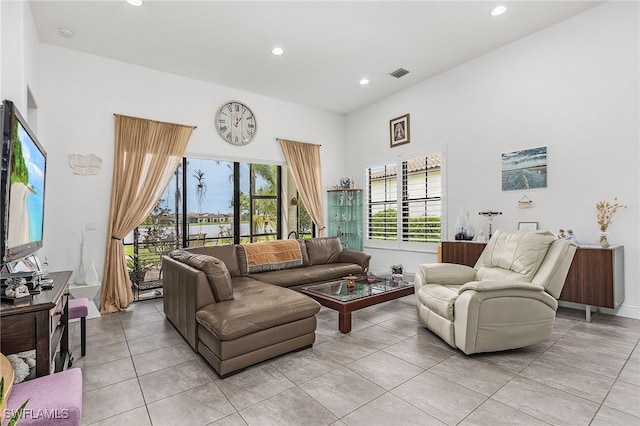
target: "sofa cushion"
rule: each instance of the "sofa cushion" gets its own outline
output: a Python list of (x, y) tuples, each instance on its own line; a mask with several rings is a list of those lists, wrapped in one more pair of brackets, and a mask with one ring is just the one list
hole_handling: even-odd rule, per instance
[(303, 260), (300, 245), (297, 240), (277, 240), (273, 241), (268, 241), (253, 243), (242, 244), (240, 247), (245, 253), (247, 273), (261, 272), (266, 271), (278, 270), (302, 266)]
[(310, 260), (309, 262), (309, 257), (305, 241), (307, 241), (304, 239), (299, 239), (297, 240), (300, 245), (301, 252), (302, 254), (303, 266), (307, 266), (311, 265)]
[(362, 269), (358, 264), (344, 263), (335, 263), (324, 265), (318, 265), (274, 271), (265, 272), (253, 274), (249, 274), (248, 277), (264, 282), (285, 287), (291, 287), (306, 284), (340, 279), (351, 274), (357, 275), (362, 273)]
[[(544, 259), (550, 245), (557, 238), (550, 232), (537, 232), (514, 230), (497, 230), (488, 243), (483, 254), (483, 262), (481, 267), (492, 268), (500, 268), (520, 274), (528, 281), (532, 279)], [(515, 279), (512, 277), (497, 277), (486, 275), (490, 279), (501, 279), (508, 278)]]
[(196, 321), (218, 339), (222, 341), (229, 341), (250, 334), (276, 326), (295, 321), (315, 315), (320, 310), (320, 305), (312, 299), (302, 294), (292, 290), (256, 281), (238, 280), (234, 288), (234, 300), (215, 304), (207, 305), (196, 313)]
[(215, 299), (218, 302), (230, 300), (234, 298), (231, 277), (229, 272), (224, 262), (214, 257), (202, 254), (194, 253), (182, 250), (175, 250), (170, 253), (170, 257), (204, 272), (207, 278)]
[(342, 251), (342, 245), (339, 238), (335, 237), (324, 237), (322, 238), (318, 238), (310, 239), (305, 242), (309, 257), (310, 265), (320, 265), (337, 262)]
[(233, 245), (208, 246), (196, 247), (183, 249), (191, 253), (203, 254), (217, 258), (223, 261), (229, 272), (232, 277), (241, 276), (246, 274), (246, 270), (243, 271), (241, 267), (244, 259), (236, 246), (232, 244)]

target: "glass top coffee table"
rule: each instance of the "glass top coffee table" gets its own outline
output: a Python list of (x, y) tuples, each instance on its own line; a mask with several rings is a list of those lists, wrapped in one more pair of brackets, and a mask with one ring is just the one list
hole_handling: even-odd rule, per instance
[(397, 299), (414, 293), (414, 284), (406, 281), (395, 282), (385, 278), (377, 278), (375, 282), (369, 283), (365, 277), (356, 281), (354, 290), (348, 289), (346, 280), (342, 280), (307, 286), (302, 288), (301, 292), (317, 301), (323, 306), (337, 311), (339, 315), (339, 330), (343, 333), (349, 333), (351, 329), (351, 312), (388, 301)]

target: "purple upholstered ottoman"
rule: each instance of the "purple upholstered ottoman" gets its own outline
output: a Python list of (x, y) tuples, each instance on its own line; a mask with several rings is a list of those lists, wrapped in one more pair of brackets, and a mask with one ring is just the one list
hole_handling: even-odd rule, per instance
[(5, 413), (5, 419), (11, 416), (27, 399), (29, 400), (18, 422), (19, 426), (77, 426), (81, 425), (83, 392), (82, 381), (82, 371), (78, 368), (73, 368), (61, 372), (37, 378), (14, 385), (8, 400)]
[(69, 313), (69, 319), (73, 319), (85, 317), (88, 315), (89, 300), (86, 298), (78, 298), (76, 299), (69, 299), (69, 305), (68, 309)]

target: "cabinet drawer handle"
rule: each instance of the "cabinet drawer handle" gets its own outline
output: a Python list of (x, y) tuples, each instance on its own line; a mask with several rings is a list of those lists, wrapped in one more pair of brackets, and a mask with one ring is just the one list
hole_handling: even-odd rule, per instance
[(63, 315), (63, 311), (58, 311), (54, 313), (54, 315), (61, 316)]

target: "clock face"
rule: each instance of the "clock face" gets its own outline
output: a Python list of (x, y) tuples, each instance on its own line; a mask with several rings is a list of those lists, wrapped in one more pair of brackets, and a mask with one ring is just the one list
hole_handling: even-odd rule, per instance
[(218, 110), (215, 118), (216, 124), (216, 128), (220, 136), (226, 141), (234, 145), (245, 145), (251, 142), (255, 137), (257, 130), (257, 122), (254, 114), (251, 109), (242, 103), (237, 101), (229, 101), (221, 106)]

